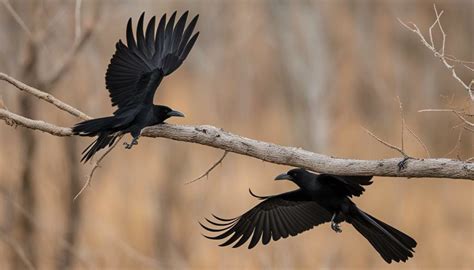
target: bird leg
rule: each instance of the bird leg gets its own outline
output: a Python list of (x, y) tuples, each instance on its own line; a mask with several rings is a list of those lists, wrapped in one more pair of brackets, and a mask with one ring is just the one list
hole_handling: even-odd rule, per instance
[(132, 141), (129, 143), (125, 142), (124, 141), (123, 146), (124, 144), (126, 149), (131, 149), (133, 146), (138, 144), (138, 142), (139, 136), (137, 137), (133, 137)]
[(335, 222), (335, 219), (337, 215), (337, 213), (334, 213), (331, 219), (331, 226), (332, 230), (333, 230), (337, 233), (341, 233), (342, 231), (340, 227), (339, 223)]

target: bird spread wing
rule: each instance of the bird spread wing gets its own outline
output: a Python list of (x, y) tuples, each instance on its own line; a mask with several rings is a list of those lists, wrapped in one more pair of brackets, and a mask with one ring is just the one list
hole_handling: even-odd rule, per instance
[(167, 22), (166, 19), (166, 14), (162, 16), (155, 33), (155, 17), (152, 17), (147, 26), (145, 32), (143, 27), (144, 13), (140, 16), (137, 27), (135, 39), (132, 27), (132, 22), (131, 17), (128, 22), (126, 33), (127, 42), (126, 46), (120, 39), (116, 44), (116, 51), (111, 60), (106, 73), (106, 86), (109, 91), (110, 96), (113, 106), (117, 105), (120, 110), (126, 107), (132, 107), (140, 103), (152, 103), (155, 92), (163, 77), (171, 73), (179, 67), (188, 55), (198, 37), (199, 31), (193, 35), (194, 28), (197, 22), (198, 15), (194, 17), (187, 27), (185, 27), (188, 14), (187, 10), (175, 24), (176, 13), (175, 11)]
[(341, 196), (350, 196), (348, 197), (356, 196), (360, 196), (365, 190), (364, 186), (372, 184), (372, 176), (344, 176), (325, 174), (320, 174), (318, 177), (318, 181), (325, 185), (333, 187), (333, 189), (339, 192)]
[(330, 221), (332, 215), (299, 189), (294, 191), (289, 192), (269, 197), (239, 217), (232, 219), (225, 219), (215, 216), (216, 221), (205, 219), (210, 223), (218, 228), (211, 228), (202, 224), (201, 225), (206, 231), (220, 233), (216, 236), (205, 236), (210, 239), (219, 240), (229, 237), (221, 246), (226, 246), (235, 243), (233, 247), (239, 247), (252, 237), (249, 244), (248, 249), (253, 248), (262, 238), (262, 243), (265, 245), (269, 243), (272, 238), (274, 241), (290, 236), (294, 236), (325, 222)]

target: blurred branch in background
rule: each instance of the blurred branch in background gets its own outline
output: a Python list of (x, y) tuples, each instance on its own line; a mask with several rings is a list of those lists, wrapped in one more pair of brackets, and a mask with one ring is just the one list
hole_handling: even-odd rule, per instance
[[(400, 170), (399, 162), (405, 162), (406, 154), (404, 159), (397, 158), (380, 160), (359, 160), (336, 158), (314, 153), (298, 148), (286, 147), (242, 137), (212, 126), (183, 126), (164, 124), (144, 129), (141, 135), (151, 137), (162, 137), (175, 140), (196, 143), (222, 149), (227, 151), (249, 156), (273, 163), (306, 168), (318, 172), (345, 175), (364, 175), (406, 177), (462, 178), (474, 180), (474, 164), (460, 161), (445, 159), (410, 159), (409, 166)], [(24, 127), (43, 131), (58, 136), (73, 136), (70, 128), (61, 127), (41, 121), (25, 118), (0, 108), (0, 118)], [(70, 114), (76, 114), (78, 110), (56, 99), (43, 99), (49, 102), (56, 101), (56, 106), (63, 108), (73, 108)]]
[[(74, 1), (75, 17), (73, 21), (75, 34), (73, 43), (66, 51), (62, 59), (55, 65), (50, 61), (47, 65), (57, 66), (49, 73), (42, 77), (40, 63), (42, 59), (41, 50), (49, 40), (47, 34), (49, 26), (58, 26), (48, 22), (53, 19), (44, 16), (44, 9), (50, 6), (37, 1), (28, 9), (31, 28), (23, 19), (8, 0), (3, 0), (2, 2), (9, 14), (17, 22), (27, 35), (26, 58), (20, 72), (22, 78), (31, 85), (52, 91), (60, 79), (68, 72), (74, 61), (75, 57), (91, 37), (95, 22), (87, 26), (85, 31), (81, 31), (81, 0)], [(21, 131), (24, 150), (23, 156), (25, 160), (22, 174), (21, 187), (19, 194), (22, 207), (28, 211), (31, 216), (35, 217), (37, 202), (34, 185), (33, 161), (37, 146), (37, 139), (33, 132), (25, 129)], [(24, 215), (18, 215), (19, 240), (32, 266), (36, 268), (36, 257), (34, 243), (35, 231), (31, 219), (27, 219)], [(66, 140), (65, 152), (69, 167), (70, 192), (76, 192), (79, 185), (79, 170), (76, 155), (77, 149), (75, 139)], [(65, 236), (68, 246), (74, 246), (80, 219), (80, 204), (74, 204), (68, 199), (68, 216)], [(20, 114), (31, 118), (36, 112), (35, 105), (27, 96), (21, 96), (20, 101)], [(72, 255), (69, 249), (65, 248), (59, 251), (57, 269), (65, 269), (70, 266)], [(33, 88), (14, 80), (9, 82), (22, 91), (38, 91)], [(41, 92), (38, 98), (47, 99), (54, 104), (55, 100), (47, 93)], [(24, 263), (19, 260), (14, 260), (14, 268), (19, 268)], [(58, 6), (56, 12), (60, 12), (70, 7), (66, 6)], [(53, 2), (50, 8), (56, 8)], [(78, 113), (77, 117), (84, 117)], [(2, 78), (3, 81), (10, 78)]]
[[(452, 75), (466, 90), (470, 96), (471, 100), (474, 101), (474, 79), (471, 80), (469, 84), (467, 84), (460, 78), (456, 72), (455, 68), (455, 64), (447, 63), (450, 61), (455, 63), (459, 63), (470, 71), (474, 71), (474, 69), (468, 65), (470, 64), (474, 64), (474, 62), (468, 61), (459, 60), (455, 57), (445, 54), (446, 39), (446, 35), (444, 31), (441, 23), (440, 18), (444, 12), (442, 9), (439, 13), (435, 5), (433, 5), (436, 17), (436, 19), (429, 29), (429, 43), (421, 32), (417, 25), (411, 22), (409, 23), (412, 27), (403, 22), (402, 20), (398, 19), (399, 21), (404, 27), (418, 35), (424, 45), (433, 52), (435, 57), (439, 58), (446, 68), (451, 71)], [(433, 32), (433, 27), (438, 26), (440, 31), (442, 35), (442, 44), (440, 49), (437, 49), (434, 43)]]

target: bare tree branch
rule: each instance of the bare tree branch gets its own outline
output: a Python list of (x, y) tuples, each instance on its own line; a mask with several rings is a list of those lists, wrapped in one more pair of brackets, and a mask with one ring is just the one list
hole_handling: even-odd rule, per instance
[(70, 50), (68, 51), (56, 70), (50, 76), (43, 80), (43, 85), (51, 85), (56, 83), (68, 70), (71, 66), (76, 56), (91, 37), (97, 20), (97, 18), (89, 25), (88, 25), (82, 34), (81, 28), (81, 10), (82, 0), (76, 0), (75, 7), (75, 35), (74, 42)]
[(110, 146), (96, 162), (95, 160), (95, 162), (92, 169), (89, 174), (85, 184), (83, 186), (78, 193), (74, 196), (73, 201), (75, 201), (83, 192), (86, 188), (90, 186), (95, 170), (100, 167), (100, 163), (115, 147), (122, 138), (124, 136), (122, 135), (118, 137), (111, 147)]
[(461, 144), (462, 137), (464, 132), (464, 129), (461, 128), (459, 132), (458, 137), (454, 146), (448, 153), (443, 156), (448, 156), (455, 152), (457, 149), (458, 151), (458, 156), (459, 154), (459, 148)]
[(467, 125), (467, 126), (474, 127), (474, 123), (469, 121), (465, 118), (465, 116), (470, 117), (474, 116), (473, 115), (465, 113), (464, 112), (452, 109), (423, 109), (425, 110), (420, 110), (417, 112), (450, 112), (456, 115), (459, 119), (463, 121), (463, 123)]
[(428, 158), (431, 158), (431, 154), (425, 143), (408, 127), (408, 125), (407, 124), (406, 128), (409, 132), (419, 143), (424, 149), (426, 153)]
[(87, 120), (92, 118), (77, 109), (63, 102), (56, 98), (52, 95), (44, 92), (33, 87), (27, 85), (5, 74), (0, 72), (0, 79), (9, 83), (13, 85), (20, 90), (32, 95), (38, 98), (48, 102), (54, 105), (58, 108), (71, 114), (82, 119)]
[(203, 178), (208, 176), (219, 164), (221, 164), (228, 153), (228, 151), (224, 151), (223, 155), (207, 170), (202, 174), (198, 177), (190, 181), (185, 183), (186, 184), (190, 184)]
[(4, 109), (0, 109), (0, 119), (4, 120), (8, 125), (13, 126), (20, 126), (35, 130), (43, 131), (52, 135), (59, 136), (73, 136), (72, 132), (70, 128), (60, 127), (54, 125), (43, 121), (30, 119), (11, 112)]
[(67, 52), (64, 58), (60, 63), (58, 68), (50, 76), (43, 80), (43, 85), (52, 85), (56, 83), (68, 70), (73, 62), (77, 54), (87, 42), (91, 36), (93, 27), (89, 27), (79, 38), (75, 40), (73, 45), (71, 49)]
[[(361, 160), (337, 158), (311, 152), (299, 148), (282, 146), (239, 136), (215, 127), (206, 125), (200, 126), (191, 126), (163, 124), (146, 128), (142, 132), (142, 136), (153, 137), (161, 137), (179, 141), (195, 143), (221, 149), (226, 151), (248, 156), (272, 163), (305, 168), (318, 172), (345, 175), (364, 175), (406, 177), (422, 177), (468, 179), (474, 180), (474, 164), (450, 159), (410, 159), (407, 167), (402, 170), (398, 168), (398, 163), (406, 159), (395, 158), (380, 160)], [(71, 128), (61, 127), (43, 121), (30, 119), (0, 108), (0, 118), (10, 125), (17, 125), (49, 133), (56, 136), (73, 136)], [(39, 90), (22, 83), (0, 72), (0, 78), (14, 85), (19, 89), (53, 104), (60, 109), (83, 119), (91, 119), (87, 115), (75, 108)], [(399, 148), (377, 139), (398, 152), (406, 157), (405, 153)]]
[[(161, 137), (179, 141), (195, 143), (209, 146), (231, 152), (256, 158), (268, 162), (296, 167), (303, 167), (318, 172), (345, 175), (363, 175), (409, 177), (462, 178), (474, 180), (474, 164), (450, 159), (410, 159), (407, 167), (400, 171), (398, 163), (405, 159), (397, 158), (378, 160), (361, 160), (337, 158), (310, 152), (299, 148), (283, 146), (242, 137), (212, 126), (186, 126), (163, 124), (143, 129), (142, 135), (149, 137)], [(0, 109), (0, 118), (10, 125), (17, 125), (49, 133), (56, 136), (73, 136), (71, 128), (61, 127), (43, 121), (26, 118), (4, 109)], [(60, 109), (83, 119), (91, 119), (87, 115), (75, 108), (39, 90), (22, 83), (0, 72), (0, 78), (14, 85), (19, 89), (53, 104)], [(391, 148), (407, 156), (400, 148), (389, 144)]]
[(75, 41), (79, 40), (79, 39), (81, 35), (81, 12), (82, 0), (76, 0), (75, 3)]
[[(404, 158), (394, 158), (379, 160), (361, 160), (337, 158), (311, 152), (299, 148), (283, 146), (239, 136), (215, 127), (206, 125), (195, 126), (162, 124), (146, 128), (142, 132), (142, 136), (151, 137), (160, 137), (180, 141), (200, 144), (251, 157), (272, 163), (309, 169), (317, 172), (344, 175), (366, 175), (416, 178), (423, 177), (463, 179), (474, 180), (474, 164), (450, 159), (410, 159), (406, 168), (400, 171), (398, 164)], [(27, 119), (0, 108), (0, 119), (13, 121), (17, 125), (46, 132), (56, 136), (73, 136), (70, 128), (56, 126), (42, 121)]]
[(406, 123), (404, 116), (403, 105), (399, 96), (397, 94), (397, 98), (399, 105), (401, 120), (401, 150), (404, 151), (404, 129), (406, 128), (409, 132), (417, 141), (424, 149), (427, 154), (427, 157), (431, 158), (431, 155), (427, 147), (423, 142), (409, 127)]
[(363, 128), (368, 134), (381, 143), (390, 148), (400, 153), (405, 157), (408, 157), (408, 155), (400, 148), (385, 141), (378, 137), (373, 133), (367, 129), (365, 128)]
[(5, 7), (11, 15), (24, 31), (31, 40), (34, 40), (34, 36), (32, 32), (28, 27), (21, 17), (19, 15), (14, 9), (8, 0), (2, 0), (2, 2)]
[(15, 252), (26, 267), (26, 269), (34, 270), (35, 268), (33, 264), (29, 259), (27, 255), (21, 245), (10, 235), (6, 234), (0, 230), (0, 239), (2, 240), (11, 247), (11, 249)]
[[(436, 17), (435, 22), (430, 26), (429, 31), (429, 38), (430, 42), (428, 42), (416, 24), (410, 22), (411, 27), (398, 18), (398, 20), (404, 27), (413, 32), (417, 34), (423, 44), (434, 53), (434, 56), (440, 59), (447, 69), (451, 71), (452, 76), (467, 90), (472, 101), (474, 101), (474, 79), (468, 84), (463, 81), (456, 73), (455, 66), (447, 62), (450, 61), (460, 63), (468, 69), (472, 71), (473, 69), (465, 64), (472, 63), (468, 61), (461, 61), (452, 56), (445, 54), (446, 36), (441, 23), (440, 18), (444, 11), (439, 12), (434, 4), (434, 9)], [(436, 49), (433, 38), (433, 34), (432, 29), (437, 25), (442, 35), (442, 44), (440, 50)]]
[(401, 121), (401, 151), (404, 152), (404, 132), (406, 123), (405, 121), (403, 109), (403, 106), (399, 96), (397, 94), (397, 100), (399, 104), (400, 115)]

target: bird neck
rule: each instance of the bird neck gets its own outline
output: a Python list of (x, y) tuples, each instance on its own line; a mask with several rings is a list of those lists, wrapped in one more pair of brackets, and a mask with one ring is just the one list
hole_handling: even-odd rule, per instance
[(167, 116), (166, 109), (165, 110), (166, 107), (159, 105), (153, 105), (153, 112), (155, 123), (153, 124), (157, 124), (161, 123), (166, 120), (170, 116)]
[(315, 190), (316, 188), (316, 181), (313, 180), (315, 179), (297, 179), (299, 180), (295, 180), (294, 183), (299, 186), (302, 190), (311, 191)]

